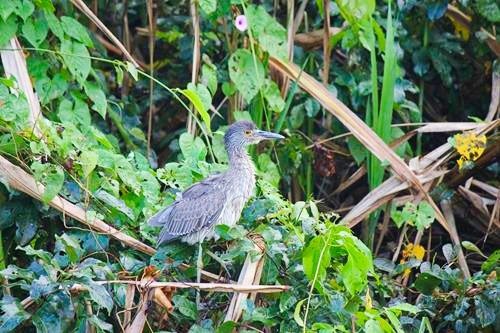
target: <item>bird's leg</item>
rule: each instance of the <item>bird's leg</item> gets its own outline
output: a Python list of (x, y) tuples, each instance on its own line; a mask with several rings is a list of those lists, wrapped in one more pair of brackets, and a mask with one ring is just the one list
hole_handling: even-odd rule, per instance
[[(202, 254), (202, 241), (200, 240), (198, 245), (198, 249), (197, 268), (197, 278), (196, 282), (199, 283), (201, 282), (201, 271), (203, 267)], [(200, 309), (200, 302), (201, 294), (199, 288), (196, 293), (196, 304), (198, 309)]]

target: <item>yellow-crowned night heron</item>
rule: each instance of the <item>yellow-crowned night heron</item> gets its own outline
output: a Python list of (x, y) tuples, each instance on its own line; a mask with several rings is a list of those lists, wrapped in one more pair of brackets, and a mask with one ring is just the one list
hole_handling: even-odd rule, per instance
[(253, 163), (246, 151), (246, 146), (268, 139), (284, 139), (282, 135), (259, 130), (251, 121), (238, 121), (229, 127), (224, 137), (224, 143), (229, 159), (229, 169), (222, 173), (213, 175), (200, 182), (193, 185), (184, 191), (180, 197), (171, 205), (160, 211), (149, 220), (149, 225), (162, 227), (158, 240), (157, 246), (179, 238), (185, 242), (191, 244), (199, 243), (198, 256), (198, 274), (197, 279), (199, 283), (201, 268), (201, 244), (204, 240), (215, 236), (214, 227), (218, 224), (234, 225), (239, 219), (243, 208), (248, 199), (252, 196), (255, 186), (255, 172)]

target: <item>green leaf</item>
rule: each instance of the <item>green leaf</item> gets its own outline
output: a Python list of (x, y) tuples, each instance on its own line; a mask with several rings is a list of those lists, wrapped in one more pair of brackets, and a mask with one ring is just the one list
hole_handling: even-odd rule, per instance
[(500, 265), (500, 249), (496, 249), (498, 250), (495, 250), (481, 266), (481, 271), (482, 269), (485, 273), (489, 273), (495, 269)]
[[(2, 48), (6, 46), (7, 42), (16, 34), (17, 30), (17, 21), (15, 16), (11, 16), (7, 19), (0, 19), (0, 44)], [(0, 1), (1, 4), (5, 1)]]
[(299, 104), (294, 106), (293, 106), (290, 112), (290, 118), (289, 116), (290, 125), (292, 128), (297, 129), (301, 127), (304, 121), (305, 117), (305, 111), (304, 104)]
[(477, 253), (486, 258), (486, 257), (482, 251), (473, 243), (469, 241), (462, 241), (461, 243), (463, 247), (469, 251)]
[(102, 320), (98, 317), (96, 315), (92, 315), (88, 320), (92, 325), (104, 331), (113, 332), (113, 328), (112, 324), (106, 322)]
[(129, 75), (130, 73), (136, 82), (138, 79), (138, 71), (134, 64), (130, 63), (132, 62), (127, 61), (126, 64), (126, 68), (129, 73)]
[(212, 96), (214, 96), (217, 90), (217, 75), (216, 68), (212, 65), (203, 64), (201, 71), (201, 83), (203, 83), (209, 90)]
[(500, 5), (497, 0), (476, 0), (475, 3), (475, 8), (476, 6), (478, 12), (488, 20), (491, 22), (495, 23), (499, 23), (500, 21)]
[(398, 311), (407, 312), (413, 314), (415, 314), (419, 312), (420, 310), (418, 307), (408, 303), (398, 303), (400, 304), (393, 305), (388, 308), (388, 310), (393, 311), (400, 312)]
[(45, 185), (45, 189), (42, 198), (42, 202), (46, 203), (50, 202), (61, 190), (64, 182), (64, 174), (63, 169), (58, 165), (48, 164), (42, 164), (38, 162), (34, 162), (31, 167), (34, 172), (35, 178), (40, 181)]
[(86, 81), (84, 85), (84, 88), (87, 95), (94, 103), (92, 109), (99, 113), (102, 117), (104, 119), (106, 115), (107, 107), (107, 101), (106, 96), (97, 84)]
[(47, 75), (41, 79), (36, 80), (35, 83), (36, 90), (39, 94), (42, 104), (46, 104), (55, 99), (60, 97), (67, 91), (68, 87), (68, 83), (62, 73), (57, 73), (51, 80)]
[(207, 153), (207, 149), (204, 143), (201, 138), (197, 137), (193, 137), (190, 133), (182, 133), (179, 139), (179, 145), (184, 158), (191, 163), (203, 160), (205, 160)]
[(71, 300), (70, 296), (63, 291), (61, 291), (48, 296), (48, 297), (32, 316), (32, 323), (36, 328), (38, 333), (61, 333), (70, 331), (70, 325), (74, 322), (75, 310)]
[(141, 189), (141, 186), (138, 180), (134, 169), (131, 164), (124, 156), (120, 155), (114, 155), (114, 166), (115, 170), (124, 184), (125, 184), (136, 193), (140, 193)]
[(227, 153), (225, 149), (224, 142), (224, 133), (218, 130), (218, 131), (213, 133), (212, 140), (212, 148), (217, 161), (217, 162), (222, 163), (226, 163), (228, 162), (228, 158)]
[(83, 254), (83, 251), (77, 238), (66, 233), (64, 233), (60, 236), (56, 235), (56, 248), (63, 251), (67, 254), (69, 259), (72, 264), (75, 264), (79, 262)]
[(239, 92), (240, 92), (247, 102), (250, 102), (252, 99), (258, 92), (264, 83), (265, 74), (263, 65), (258, 58), (254, 58), (248, 49), (237, 49), (231, 56), (228, 63), (229, 69), (229, 75)]
[(14, 298), (10, 296), (6, 295), (0, 300), (0, 307), (2, 311), (0, 318), (0, 332), (14, 332), (17, 327), (26, 320), (30, 319), (30, 314), (24, 310), (23, 306)]
[(18, 0), (16, 6), (15, 13), (23, 19), (25, 22), (27, 18), (31, 16), (35, 8), (31, 0)]
[(89, 126), (91, 123), (91, 119), (88, 107), (85, 102), (78, 98), (74, 97), (75, 103), (73, 103), (67, 99), (63, 99), (59, 105), (58, 110), (58, 116), (62, 123), (65, 124), (70, 125), (79, 123), (84, 126)]
[(103, 190), (100, 190), (95, 193), (96, 198), (103, 201), (103, 202), (112, 207), (116, 209), (124, 214), (132, 220), (136, 219), (134, 213), (131, 208), (129, 208), (123, 200), (117, 198), (111, 194)]
[(208, 113), (207, 109), (204, 104), (197, 91), (192, 89), (186, 89), (182, 90), (176, 90), (178, 91), (188, 98), (195, 108), (196, 110), (200, 115), (208, 131), (211, 132), (211, 127), (210, 122), (211, 124), (210, 116)]
[[(9, 17), (14, 11), (16, 7), (16, 1), (0, 1), (0, 16), (3, 21), (6, 21)], [(3, 32), (3, 30), (0, 30), (1, 31)], [(0, 44), (3, 45), (3, 44), (4, 43)]]
[(90, 280), (84, 283), (89, 292), (90, 298), (101, 308), (105, 308), (110, 314), (113, 308), (113, 299), (104, 286), (96, 283)]
[(268, 105), (271, 110), (278, 113), (282, 111), (285, 105), (285, 102), (282, 97), (278, 86), (275, 82), (267, 78), (264, 83), (263, 92), (264, 97)]
[(208, 15), (214, 12), (217, 8), (217, 0), (200, 0), (199, 3), (200, 7), (204, 13)]
[(431, 205), (427, 202), (422, 200), (419, 204), (416, 212), (415, 223), (417, 230), (423, 231), (431, 225), (435, 219), (435, 212)]
[(293, 317), (295, 321), (300, 327), (304, 327), (305, 325), (303, 320), (301, 317), (301, 310), (304, 303), (307, 299), (308, 298), (300, 300), (297, 304), (296, 304)]
[(386, 314), (392, 326), (395, 330), (398, 333), (405, 333), (403, 328), (399, 320), (396, 315), (392, 312), (388, 310), (385, 310), (385, 314)]
[(384, 331), (377, 320), (373, 319), (370, 319), (365, 323), (364, 328), (364, 332), (369, 333), (384, 333)]
[(45, 39), (47, 35), (48, 31), (48, 27), (47, 22), (43, 19), (35, 19), (31, 18), (26, 21), (22, 27), (22, 31), (23, 35), (34, 47), (38, 47)]
[(437, 276), (429, 272), (423, 272), (425, 273), (420, 273), (414, 283), (415, 288), (421, 292), (426, 295), (431, 295), (433, 291), (436, 287), (438, 287), (441, 282), (441, 279)]
[(59, 288), (59, 285), (49, 280), (47, 276), (43, 275), (38, 278), (32, 281), (29, 292), (31, 298), (35, 300), (37, 300), (50, 294)]
[(87, 178), (94, 169), (96, 168), (98, 159), (98, 155), (96, 152), (92, 151), (85, 151), (80, 154), (79, 161), (82, 168), (84, 178)]
[(308, 245), (303, 251), (302, 258), (303, 269), (305, 274), (309, 281), (315, 280), (315, 287), (321, 294), (323, 291), (322, 283), (326, 277), (326, 271), (330, 263), (330, 255), (329, 246), (326, 242), (325, 235), (319, 235), (312, 239)]
[(173, 298), (173, 302), (175, 306), (175, 309), (179, 311), (182, 314), (190, 319), (195, 321), (198, 320), (198, 311), (195, 303), (187, 299), (187, 297), (179, 295), (175, 295)]
[(46, 11), (54, 12), (55, 10), (55, 8), (52, 3), (52, 0), (35, 0), (35, 2), (36, 6)]
[(50, 30), (55, 35), (62, 41), (64, 40), (64, 31), (62, 27), (61, 23), (57, 17), (50, 11), (47, 10), (43, 12), (44, 15)]
[(90, 55), (86, 47), (82, 44), (78, 42), (68, 40), (64, 39), (61, 44), (61, 51), (63, 59), (65, 63), (72, 75), (74, 75), (78, 82), (83, 85), (90, 72), (91, 64)]
[(288, 54), (287, 37), (287, 30), (277, 22), (272, 16), (268, 14), (263, 6), (249, 5), (245, 14), (246, 14), (250, 29), (251, 29), (261, 48), (266, 51), (272, 56), (283, 59), (286, 59)]
[(216, 333), (232, 333), (237, 326), (237, 325), (238, 324), (233, 321), (227, 321), (225, 322), (217, 328)]
[(356, 161), (357, 165), (361, 165), (361, 163), (365, 160), (368, 155), (368, 151), (367, 150), (354, 136), (350, 136), (347, 140), (347, 144), (350, 152), (355, 161)]
[(207, 111), (211, 108), (212, 104), (212, 97), (210, 92), (206, 86), (200, 83), (199, 83), (195, 85), (191, 83), (189, 83), (187, 87), (188, 89), (196, 92), (202, 103), (205, 110)]
[(61, 25), (65, 33), (69, 36), (77, 40), (83, 44), (88, 47), (93, 47), (93, 43), (88, 34), (87, 30), (80, 22), (75, 19), (71, 17), (65, 16), (60, 17)]
[(235, 94), (237, 90), (237, 89), (234, 83), (232, 82), (223, 82), (222, 86), (222, 90), (225, 96), (229, 97)]
[(341, 11), (345, 11), (348, 16), (358, 20), (367, 18), (371, 16), (375, 10), (375, 0), (340, 0), (336, 2), (341, 9)]
[(278, 187), (280, 180), (280, 174), (277, 165), (273, 162), (268, 154), (260, 154), (258, 157), (258, 167), (259, 173), (262, 179), (266, 181), (276, 187)]

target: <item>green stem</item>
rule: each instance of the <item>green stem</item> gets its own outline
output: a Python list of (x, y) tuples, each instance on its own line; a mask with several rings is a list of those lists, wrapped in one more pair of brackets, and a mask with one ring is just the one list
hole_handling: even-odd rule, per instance
[[(312, 155), (308, 164), (307, 162), (306, 169), (306, 198), (311, 198), (312, 196), (313, 181), (312, 166), (313, 161), (313, 157)], [(314, 123), (312, 118), (308, 118), (307, 123), (307, 129), (308, 137), (312, 137), (313, 131), (313, 127)]]
[(111, 108), (108, 108), (108, 114), (113, 123), (116, 127), (122, 138), (128, 150), (136, 150), (137, 146), (133, 143), (128, 133), (128, 132), (123, 125), (120, 115), (115, 111)]
[[(424, 98), (425, 86), (424, 79), (420, 77), (419, 97), (418, 104), (420, 113), (419, 116), (418, 122), (422, 122), (424, 109)], [(428, 44), (428, 23), (426, 20), (424, 25), (423, 42), (423, 49), (424, 53), (427, 48)], [(422, 149), (422, 133), (418, 133), (417, 136), (417, 141), (416, 154), (417, 156), (421, 155)]]

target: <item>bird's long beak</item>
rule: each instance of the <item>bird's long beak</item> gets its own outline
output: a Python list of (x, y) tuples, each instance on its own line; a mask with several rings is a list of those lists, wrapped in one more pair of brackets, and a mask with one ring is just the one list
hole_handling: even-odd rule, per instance
[(256, 130), (255, 132), (254, 130), (254, 135), (263, 139), (284, 139), (285, 137), (279, 134), (265, 131), (260, 130)]

